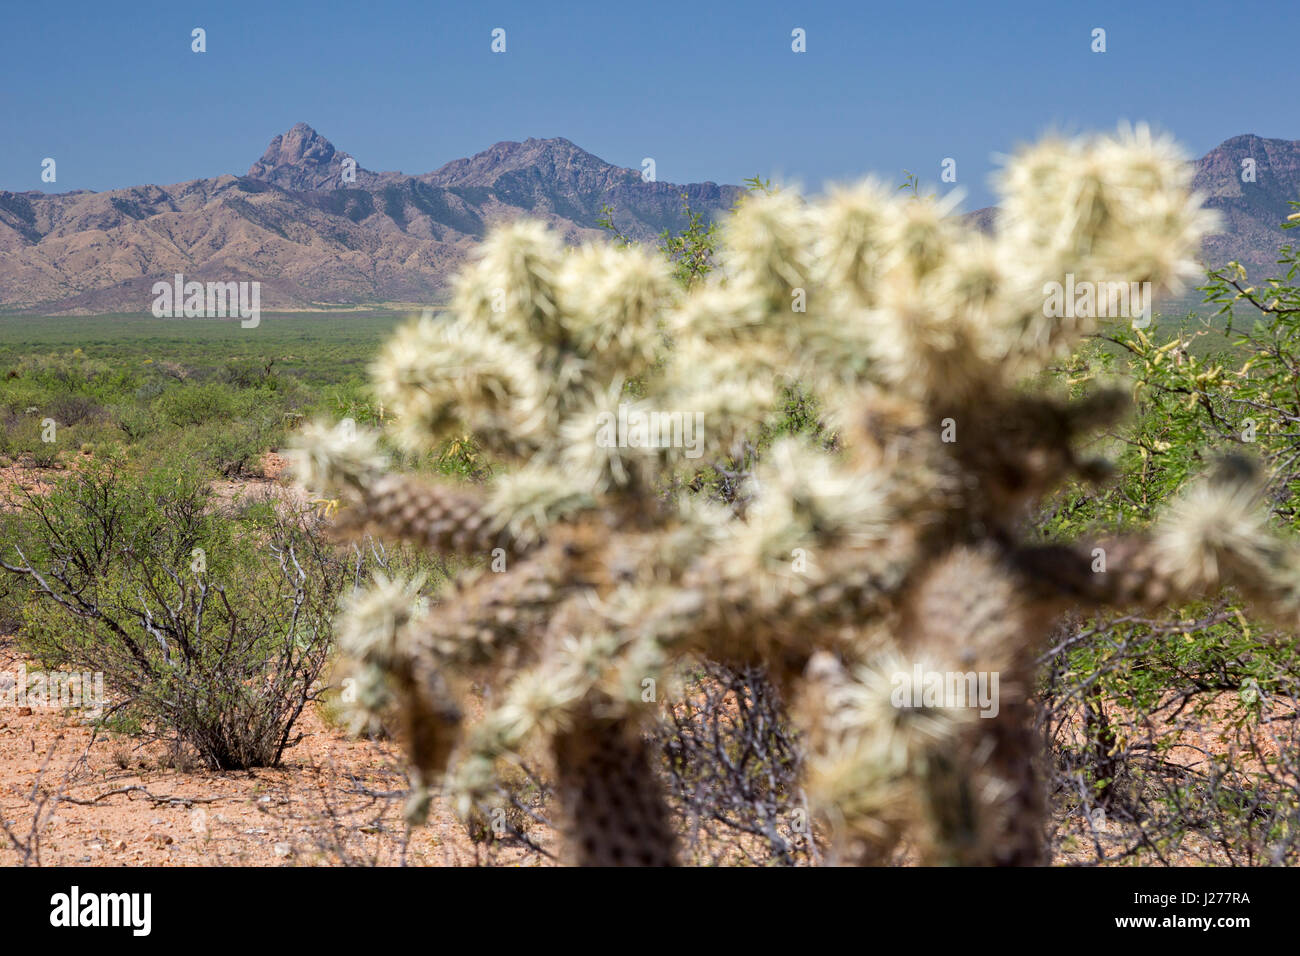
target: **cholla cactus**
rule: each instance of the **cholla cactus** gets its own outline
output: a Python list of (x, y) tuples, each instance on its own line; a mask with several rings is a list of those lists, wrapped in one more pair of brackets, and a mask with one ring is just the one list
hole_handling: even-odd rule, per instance
[[(1044, 284), (1065, 278), (1174, 287), (1197, 269), (1193, 258), (1213, 219), (1188, 192), (1191, 171), (1170, 145), (1141, 129), (1111, 138), (1043, 144), (1023, 152), (1005, 171), (1000, 229), (992, 239), (963, 226), (942, 204), (900, 197), (871, 182), (808, 204), (789, 191), (747, 200), (727, 223), (719, 270), (685, 295), (658, 254), (598, 246), (569, 251), (539, 223), (501, 227), (458, 281), (448, 318), (425, 317), (391, 340), (374, 369), (379, 396), (396, 419), (393, 438), (415, 452), (468, 431), (505, 469), (486, 487), (443, 484), (386, 470), (373, 435), (316, 427), (298, 457), (302, 481), (341, 502), (340, 529), (403, 538), (493, 565), (463, 576), (425, 615), (415, 613), (412, 584), (383, 580), (354, 600), (343, 628), (345, 649), (363, 663), (362, 705), (404, 713), (417, 783), (411, 814), (427, 809), (427, 787), (441, 783), (463, 813), (490, 794), (496, 767), (536, 740), (550, 741), (576, 858), (585, 863), (670, 862), (673, 837), (640, 728), (683, 654), (765, 664), (805, 731), (809, 791), (845, 858), (877, 859), (910, 832), (933, 860), (963, 863), (1037, 863), (1042, 813), (1028, 703), (1036, 654), (1053, 619), (1069, 607), (1161, 606), (1234, 583), (1291, 622), (1300, 614), (1300, 555), (1264, 535), (1245, 471), (1229, 469), (1199, 489), (1148, 537), (1062, 547), (1032, 547), (1016, 537), (1029, 510), (1062, 481), (1103, 477), (1105, 465), (1076, 457), (1077, 442), (1119, 418), (1127, 403), (1117, 390), (1070, 402), (1023, 385), (1097, 326), (1095, 318), (1047, 316)], [(671, 492), (679, 478), (727, 456), (774, 412), (783, 385), (797, 382), (821, 395), (842, 452), (784, 439), (763, 456), (741, 505), (727, 507)], [(927, 690), (928, 675), (994, 675), (994, 699), (982, 710)], [(461, 705), (471, 681), (493, 687), (483, 719), (462, 729)]]

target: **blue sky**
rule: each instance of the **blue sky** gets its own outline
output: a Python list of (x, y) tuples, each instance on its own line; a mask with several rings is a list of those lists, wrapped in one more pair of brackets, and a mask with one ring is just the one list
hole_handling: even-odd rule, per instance
[[(58, 4), (8, 3), (0, 39), (0, 189), (102, 189), (245, 172), (274, 135), (303, 120), (369, 168), (420, 173), (503, 140), (563, 136), (612, 163), (639, 168), (643, 157), (654, 157), (660, 180), (734, 182), (757, 173), (813, 188), (874, 172), (898, 182), (905, 167), (937, 187), (942, 159), (954, 157), (967, 208), (987, 204), (996, 156), (1048, 130), (1111, 129), (1121, 120), (1146, 120), (1178, 137), (1195, 156), (1238, 133), (1300, 139), (1300, 72), (1293, 47), (1300, 32), (1300, 2), (1208, 2), (875, 2), (603, 3), (384, 2), (88, 2), (65, 0)], [(57, 159), (57, 185), (40, 183), (41, 160)], [(207, 30), (207, 53), (191, 53), (190, 30)], [(1107, 53), (1090, 52), (1092, 28), (1106, 29)], [(491, 53), (491, 30), (506, 29), (507, 53)], [(791, 52), (791, 29), (806, 29), (807, 53)]]

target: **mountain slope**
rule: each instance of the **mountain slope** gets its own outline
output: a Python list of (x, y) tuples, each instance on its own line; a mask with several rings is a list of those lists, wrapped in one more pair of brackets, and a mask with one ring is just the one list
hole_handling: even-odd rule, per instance
[[(391, 303), (434, 303), (444, 299), (447, 282), (494, 223), (526, 215), (546, 219), (571, 243), (604, 234), (596, 221), (607, 203), (621, 232), (643, 241), (684, 225), (680, 194), (712, 218), (730, 208), (743, 190), (709, 182), (685, 185), (642, 181), (639, 171), (611, 165), (562, 138), (504, 142), (421, 175), (369, 171), (306, 124), (299, 124), (274, 138), (245, 176), (228, 175), (165, 186), (147, 185), (103, 192), (0, 192), (0, 310), (11, 312), (141, 312), (150, 309), (152, 284), (180, 273), (196, 281), (259, 280), (264, 309)], [(1237, 257), (1253, 270), (1267, 269), (1286, 236), (1277, 226), (1291, 211), (1287, 199), (1300, 199), (1300, 143), (1245, 135), (1227, 141), (1198, 161), (1195, 184), (1224, 215), (1225, 232), (1206, 241), (1206, 259), (1216, 265)], [(992, 228), (996, 209), (968, 214), (982, 228)], [(1242, 159), (1255, 159), (1256, 182), (1241, 182)]]
[(98, 193), (83, 191), (60, 194), (0, 192), (0, 309), (7, 311), (77, 312), (144, 311), (150, 307), (152, 283), (180, 273), (196, 281), (261, 280), (263, 309), (375, 303), (427, 303), (441, 300), (448, 280), (493, 223), (526, 215), (547, 219), (570, 242), (603, 235), (597, 221), (604, 203), (612, 206), (620, 229), (637, 239), (650, 239), (663, 229), (684, 226), (680, 195), (686, 192), (693, 206), (713, 215), (729, 208), (741, 191), (737, 187), (697, 184), (643, 183), (637, 171), (615, 167), (561, 139), (505, 143), (422, 176), (370, 171), (357, 164), (345, 180), (346, 161), (352, 159), (307, 125), (299, 124), (274, 139), (244, 177), (224, 176), (165, 186), (150, 185)]
[[(1204, 254), (1208, 263), (1219, 266), (1235, 259), (1247, 266), (1252, 280), (1275, 274), (1276, 248), (1285, 243), (1297, 244), (1296, 233), (1282, 233), (1279, 223), (1296, 210), (1288, 201), (1300, 201), (1300, 141), (1266, 139), (1249, 134), (1230, 138), (1198, 161), (1194, 187), (1208, 195), (1206, 205), (1219, 210), (1224, 220), (1223, 232), (1205, 241)], [(1243, 160), (1254, 159), (1254, 182), (1243, 181)]]

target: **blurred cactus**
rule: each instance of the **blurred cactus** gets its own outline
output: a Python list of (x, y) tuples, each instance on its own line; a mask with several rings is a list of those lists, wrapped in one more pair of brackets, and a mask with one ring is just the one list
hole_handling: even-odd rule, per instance
[[(415, 605), (418, 583), (382, 580), (353, 600), (342, 626), (345, 650), (362, 663), (360, 703), (368, 713), (402, 712), (417, 784), (411, 814), (427, 811), (429, 786), (442, 784), (464, 814), (491, 794), (497, 761), (515, 759), (532, 740), (550, 741), (576, 859), (600, 864), (670, 862), (673, 838), (641, 731), (684, 654), (763, 665), (789, 701), (805, 739), (809, 794), (842, 860), (879, 860), (909, 835), (932, 861), (974, 864), (1040, 862), (1043, 798), (1034, 779), (1033, 662), (1052, 621), (1070, 607), (1160, 606), (1233, 584), (1290, 622), (1300, 616), (1300, 554), (1265, 534), (1248, 467), (1223, 468), (1148, 536), (1044, 548), (1017, 538), (1030, 511), (1062, 481), (1104, 477), (1105, 464), (1076, 457), (1076, 446), (1124, 414), (1124, 394), (1102, 390), (1072, 402), (1025, 385), (1098, 326), (1095, 318), (1047, 316), (1044, 284), (1065, 278), (1174, 288), (1198, 271), (1194, 258), (1214, 219), (1188, 191), (1192, 171), (1170, 144), (1140, 129), (1109, 138), (1046, 142), (1022, 152), (1005, 171), (998, 233), (990, 238), (962, 225), (943, 202), (905, 198), (870, 181), (809, 204), (787, 190), (747, 199), (725, 224), (716, 273), (683, 293), (659, 254), (597, 245), (568, 251), (542, 224), (521, 222), (498, 229), (458, 280), (447, 318), (424, 317), (390, 341), (373, 370), (394, 441), (418, 454), (465, 434), (504, 469), (486, 486), (443, 483), (389, 471), (374, 433), (316, 426), (304, 434), (297, 473), (313, 492), (341, 501), (340, 530), (402, 538), (481, 562), (423, 615)], [(766, 453), (732, 507), (673, 493), (676, 480), (727, 458), (778, 407), (783, 388), (796, 383), (820, 395), (842, 451), (783, 438)], [(915, 673), (998, 675), (996, 717), (945, 699), (898, 707)], [(628, 429), (654, 413), (679, 415), (674, 442)], [(472, 682), (491, 688), (484, 717), (462, 730), (462, 706)]]

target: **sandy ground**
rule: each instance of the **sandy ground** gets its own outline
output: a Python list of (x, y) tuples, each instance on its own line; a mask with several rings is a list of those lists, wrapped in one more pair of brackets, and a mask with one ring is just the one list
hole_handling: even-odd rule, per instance
[[(165, 743), (140, 745), (137, 738), (102, 734), (92, 741), (92, 729), (81, 715), (52, 709), (0, 707), (0, 813), (20, 843), (33, 845), (27, 861), (50, 865), (400, 865), (538, 865), (544, 857), (522, 849), (474, 844), (465, 828), (441, 802), (435, 802), (429, 825), (408, 832), (402, 821), (402, 792), (407, 787), (397, 746), (393, 743), (355, 739), (327, 725), (316, 711), (307, 713), (298, 728), (305, 734), (279, 768), (227, 773), (170, 767)], [(0, 638), (0, 673), (16, 674), (23, 659), (9, 638)], [(0, 831), (0, 865), (22, 864), (26, 852)], [(32, 825), (38, 819), (37, 840), (31, 841)]]
[(23, 492), (41, 495), (48, 493), (52, 489), (52, 484), (63, 472), (56, 469), (37, 469), (18, 464), (0, 465), (0, 511), (15, 510), (15, 501), (21, 501)]
[[(554, 858), (520, 846), (475, 842), (444, 802), (435, 799), (428, 825), (408, 831), (401, 817), (407, 784), (399, 748), (394, 742), (356, 739), (323, 719), (320, 709), (309, 708), (297, 728), (304, 736), (277, 768), (234, 773), (173, 767), (166, 743), (141, 743), (141, 738), (101, 733), (96, 738), (88, 721), (75, 712), (0, 706), (0, 816), (13, 835), (0, 831), (0, 865), (190, 866), (199, 865), (272, 866), (313, 865), (532, 866), (553, 864)], [(1133, 844), (1135, 831), (1119, 821), (1084, 821), (1072, 795), (1062, 794), (1053, 813), (1064, 839), (1054, 862), (1059, 865), (1092, 863), (1098, 844), (1113, 862), (1122, 862), (1124, 848)], [(1195, 764), (1228, 748), (1225, 724), (1211, 720), (1181, 729), (1190, 745), (1169, 755), (1172, 761)], [(1229, 862), (1201, 839), (1191, 836), (1169, 855), (1175, 863)], [(24, 663), (30, 672), (36, 666), (18, 652), (11, 637), (0, 637), (0, 685)], [(549, 853), (559, 853), (559, 841), (548, 827), (532, 823), (527, 835)], [(894, 862), (904, 865), (915, 864), (914, 854), (902, 850)]]
[[(266, 452), (259, 461), (265, 476), (215, 480), (210, 486), (217, 501), (226, 504), (237, 498), (252, 499), (268, 496), (287, 498), (300, 504), (306, 503), (306, 496), (299, 488), (285, 480), (288, 463), (287, 458), (276, 452)], [(90, 461), (92, 456), (83, 455), (52, 468), (36, 468), (28, 464), (16, 463), (0, 466), (0, 510), (14, 510), (15, 500), (20, 500), (22, 493), (45, 494), (68, 472), (77, 468), (82, 461)]]

